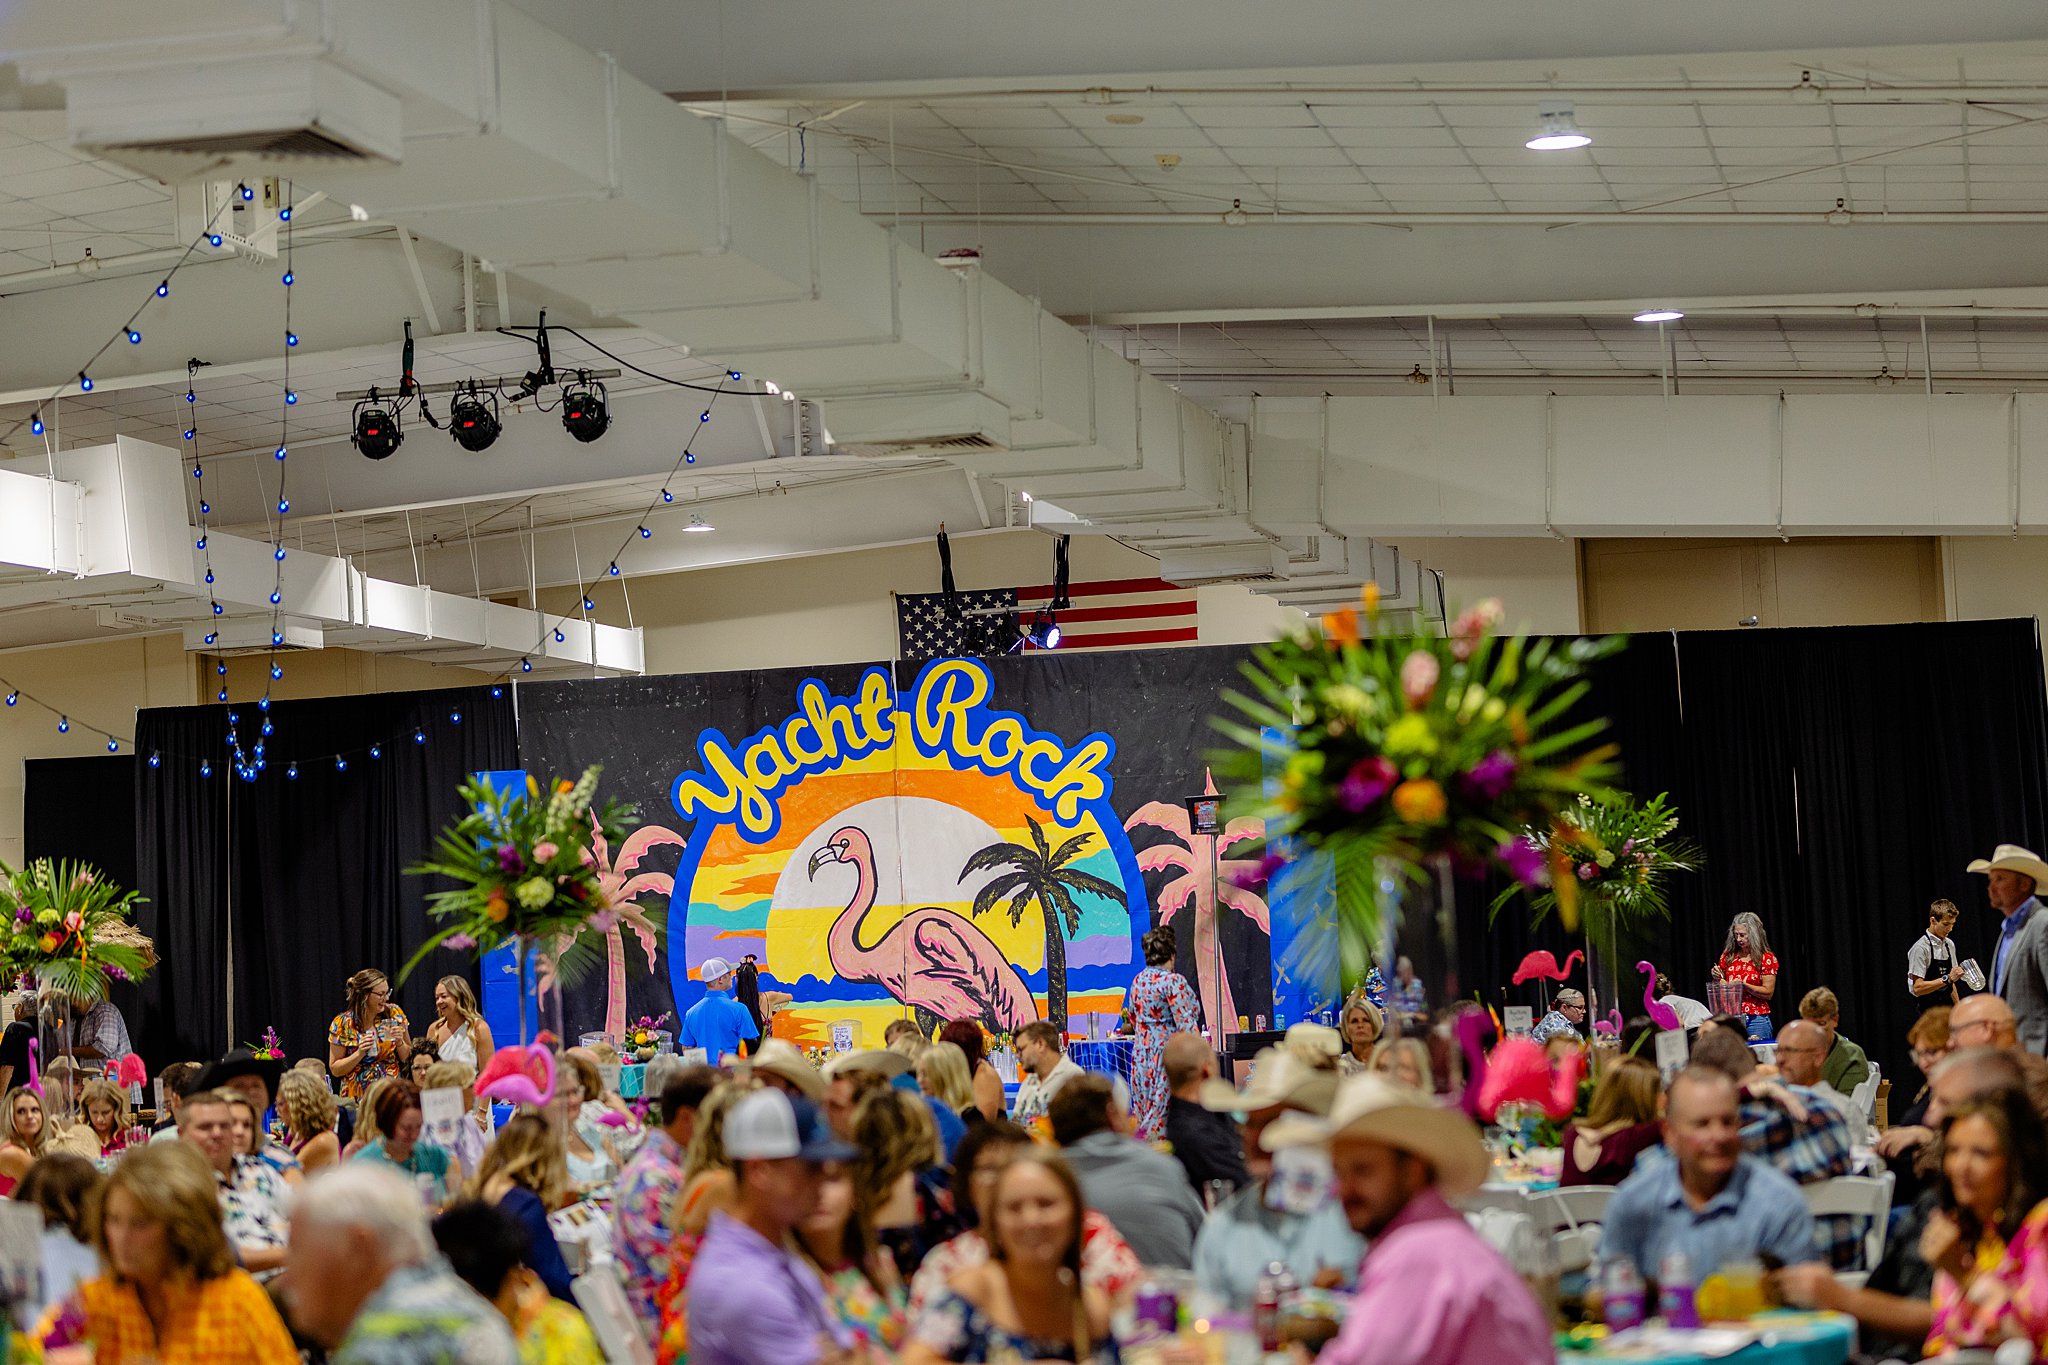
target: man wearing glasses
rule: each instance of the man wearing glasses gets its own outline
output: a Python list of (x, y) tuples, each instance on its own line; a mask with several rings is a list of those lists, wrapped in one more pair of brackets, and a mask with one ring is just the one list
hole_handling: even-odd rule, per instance
[(1583, 994), (1574, 988), (1567, 987), (1556, 994), (1551, 1010), (1536, 1024), (1531, 1036), (1540, 1045), (1552, 1038), (1568, 1036), (1577, 1042), (1585, 1041), (1581, 1029), (1585, 1021), (1587, 1007)]

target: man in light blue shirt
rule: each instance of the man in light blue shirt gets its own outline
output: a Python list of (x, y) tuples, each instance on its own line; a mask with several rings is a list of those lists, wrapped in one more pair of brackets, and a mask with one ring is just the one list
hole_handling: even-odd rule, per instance
[(700, 966), (699, 975), (706, 988), (706, 996), (682, 1016), (677, 1045), (705, 1048), (707, 1064), (717, 1067), (727, 1054), (737, 1055), (741, 1041), (756, 1039), (759, 1032), (750, 1014), (729, 992), (733, 982), (734, 969), (726, 959), (711, 956)]
[(1736, 1085), (1724, 1072), (1695, 1067), (1681, 1072), (1669, 1087), (1664, 1132), (1672, 1161), (1645, 1161), (1616, 1189), (1602, 1234), (1602, 1257), (1628, 1257), (1646, 1281), (1656, 1281), (1664, 1256), (1684, 1252), (1696, 1281), (1732, 1262), (1769, 1257), (1780, 1266), (1818, 1261), (1814, 1223), (1796, 1184), (1767, 1163), (1743, 1152)]

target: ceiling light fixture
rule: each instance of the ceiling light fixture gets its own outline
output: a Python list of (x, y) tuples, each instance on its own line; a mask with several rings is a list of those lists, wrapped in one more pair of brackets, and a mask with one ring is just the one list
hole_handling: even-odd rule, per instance
[(610, 424), (606, 389), (602, 383), (588, 379), (586, 375), (579, 374), (578, 379), (564, 385), (562, 391), (562, 423), (566, 432), (581, 443), (593, 443), (605, 434)]
[(361, 455), (374, 460), (386, 459), (395, 452), (404, 439), (396, 409), (381, 402), (373, 388), (369, 397), (358, 402), (354, 407), (351, 442)]
[(689, 524), (682, 528), (685, 533), (709, 533), (716, 530), (715, 526), (707, 522), (698, 514), (692, 512)]
[(1249, 216), (1243, 208), (1240, 199), (1233, 199), (1233, 208), (1222, 215), (1222, 222), (1227, 225), (1234, 226), (1243, 226), (1249, 222)]
[(473, 380), (471, 387), (456, 394), (450, 401), (449, 430), (454, 440), (466, 450), (477, 454), (489, 448), (501, 433), (502, 427), (496, 394), (476, 387)]
[(1425, 385), (1431, 382), (1431, 376), (1423, 371), (1418, 362), (1406, 378), (1409, 383), (1420, 385)]
[(1557, 105), (1540, 108), (1538, 118), (1540, 131), (1524, 143), (1527, 149), (1542, 152), (1576, 149), (1590, 145), (1593, 140), (1576, 125), (1575, 110), (1571, 105)]
[(1027, 643), (1038, 649), (1054, 649), (1060, 644), (1061, 632), (1054, 615), (1049, 609), (1040, 609), (1028, 623), (1019, 623), (1020, 644)]
[(1682, 311), (1666, 308), (1648, 310), (1634, 315), (1633, 321), (1640, 323), (1662, 323), (1680, 320), (1686, 316)]
[(1141, 125), (1146, 120), (1142, 114), (1122, 112), (1105, 115), (1105, 121), (1113, 125), (1126, 126)]

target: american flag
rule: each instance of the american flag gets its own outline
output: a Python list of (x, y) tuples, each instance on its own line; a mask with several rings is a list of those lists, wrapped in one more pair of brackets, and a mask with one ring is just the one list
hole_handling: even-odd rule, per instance
[[(1060, 650), (1137, 647), (1197, 642), (1198, 637), (1195, 590), (1151, 577), (1071, 584), (1067, 590), (1071, 605), (1054, 613), (1061, 631)], [(899, 595), (897, 599), (901, 655), (910, 661), (945, 656), (995, 656), (1010, 652), (1020, 639), (1018, 629), (1054, 600), (1053, 585), (956, 593), (954, 613), (948, 612), (944, 593)]]

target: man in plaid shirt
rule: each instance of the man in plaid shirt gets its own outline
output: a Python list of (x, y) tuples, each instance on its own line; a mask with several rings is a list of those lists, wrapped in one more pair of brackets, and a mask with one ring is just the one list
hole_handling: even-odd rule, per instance
[[(1798, 1184), (1811, 1184), (1853, 1173), (1850, 1126), (1842, 1113), (1808, 1088), (1756, 1078), (1757, 1063), (1748, 1044), (1725, 1029), (1705, 1032), (1693, 1050), (1692, 1064), (1714, 1068), (1732, 1076), (1739, 1088), (1739, 1114), (1744, 1150), (1765, 1160)], [(1859, 1269), (1862, 1244), (1862, 1219), (1854, 1215), (1830, 1215), (1815, 1217), (1815, 1239), (1824, 1260), (1835, 1269)]]

